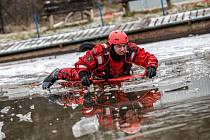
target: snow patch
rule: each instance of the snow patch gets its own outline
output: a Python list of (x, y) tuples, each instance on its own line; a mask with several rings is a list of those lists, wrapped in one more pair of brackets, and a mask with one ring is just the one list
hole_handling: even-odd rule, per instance
[(32, 122), (31, 116), (31, 112), (28, 112), (28, 113), (24, 115), (22, 114), (18, 114), (15, 116), (19, 117), (20, 121)]

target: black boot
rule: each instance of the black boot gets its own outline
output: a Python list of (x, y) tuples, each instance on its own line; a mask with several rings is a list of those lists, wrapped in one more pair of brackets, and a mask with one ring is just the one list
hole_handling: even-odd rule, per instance
[(59, 69), (58, 68), (56, 69), (49, 75), (45, 78), (42, 84), (42, 88), (45, 89), (49, 89), (58, 79), (58, 75)]

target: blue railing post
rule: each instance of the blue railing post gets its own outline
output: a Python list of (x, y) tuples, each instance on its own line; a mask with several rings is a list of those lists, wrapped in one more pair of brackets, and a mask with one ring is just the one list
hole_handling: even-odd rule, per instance
[(37, 34), (38, 39), (40, 36), (39, 29), (38, 18), (36, 14), (35, 13), (33, 14), (34, 18), (34, 22)]
[(163, 15), (165, 15), (164, 5), (163, 0), (161, 0), (161, 4), (162, 10)]
[(101, 20), (102, 26), (104, 26), (103, 15), (102, 11), (102, 7), (100, 3), (97, 3), (98, 9), (99, 9), (99, 13)]

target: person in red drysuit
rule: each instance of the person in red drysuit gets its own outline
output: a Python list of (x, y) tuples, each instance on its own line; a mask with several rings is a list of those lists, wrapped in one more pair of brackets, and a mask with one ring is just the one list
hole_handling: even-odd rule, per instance
[(57, 99), (55, 100), (58, 100), (59, 105), (66, 105), (72, 106), (73, 102), (75, 104), (82, 104), (82, 113), (85, 117), (97, 116), (98, 122), (101, 128), (106, 131), (115, 130), (120, 130), (128, 134), (133, 134), (139, 132), (141, 128), (141, 123), (142, 123), (146, 113), (150, 112), (153, 108), (154, 103), (161, 99), (161, 93), (157, 89), (151, 90), (146, 90), (137, 92), (129, 93), (125, 93), (121, 91), (109, 92), (109, 94), (107, 94), (103, 92), (102, 93), (98, 92), (97, 95), (101, 95), (96, 100), (96, 101), (95, 105), (91, 108), (86, 108), (86, 106), (82, 103), (84, 99), (79, 96), (76, 97), (71, 94), (57, 95)]
[(128, 134), (134, 134), (140, 131), (141, 129), (141, 124), (143, 120), (145, 114), (153, 109), (153, 104), (161, 98), (161, 93), (158, 91), (153, 91), (155, 92), (148, 90), (150, 91), (146, 91), (128, 94), (129, 93), (124, 93), (120, 92), (116, 93), (102, 103), (94, 106), (93, 110), (87, 113), (88, 110), (83, 111), (83, 115), (87, 116), (90, 114), (97, 114), (99, 122), (100, 125), (106, 130), (111, 130), (115, 129), (120, 130)]
[(71, 81), (76, 81), (81, 80), (81, 84), (84, 86), (90, 86), (91, 82), (90, 77), (95, 79), (100, 78), (106, 79), (116, 77), (127, 75), (130, 75), (130, 71), (133, 63), (137, 65), (142, 66), (147, 69), (147, 76), (150, 78), (156, 76), (156, 70), (158, 66), (158, 61), (156, 57), (143, 49), (138, 47), (137, 44), (129, 42), (128, 36), (124, 32), (120, 30), (115, 30), (110, 33), (108, 39), (107, 43), (103, 44), (98, 44), (91, 50), (87, 51), (85, 55), (78, 60), (75, 64), (75, 68), (70, 68), (56, 69), (48, 76), (44, 80), (42, 86), (43, 89), (48, 89), (52, 86), (54, 82), (60, 79)]

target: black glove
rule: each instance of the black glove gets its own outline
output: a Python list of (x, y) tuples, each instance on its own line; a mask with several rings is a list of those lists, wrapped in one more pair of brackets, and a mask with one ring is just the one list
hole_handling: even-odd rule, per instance
[(155, 76), (156, 76), (156, 68), (151, 66), (150, 66), (147, 68), (148, 72), (148, 77), (151, 78)]
[(84, 87), (85, 86), (89, 87), (92, 83), (89, 79), (88, 72), (86, 71), (82, 71), (79, 73), (79, 77), (81, 78), (81, 83)]
[(84, 96), (84, 104), (83, 102), (84, 107), (88, 108), (93, 106), (94, 104), (94, 102), (90, 94), (91, 93), (86, 93)]
[(55, 69), (50, 75), (45, 78), (42, 84), (42, 88), (45, 89), (49, 89), (55, 82), (56, 81), (58, 80), (58, 75), (59, 69)]

